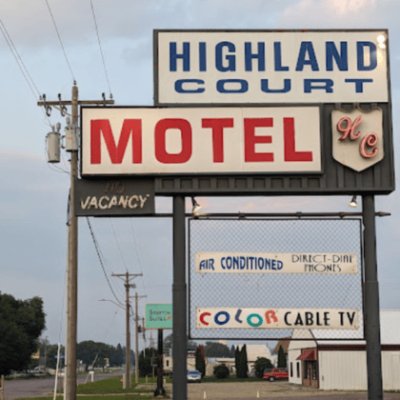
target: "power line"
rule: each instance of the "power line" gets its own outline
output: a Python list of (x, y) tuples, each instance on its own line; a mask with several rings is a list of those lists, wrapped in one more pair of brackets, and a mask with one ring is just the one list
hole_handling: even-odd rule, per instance
[[(40, 92), (37, 87), (33, 79), (24, 63), (15, 46), (3, 22), (0, 19), (0, 24), (1, 24), (0, 28), (8, 46), (22, 74), (23, 75), (28, 86), (35, 99), (37, 99), (35, 92), (35, 89), (40, 99)], [(48, 116), (42, 108), (42, 111), (49, 125), (51, 126), (51, 122)]]
[[(136, 241), (134, 229), (131, 218), (129, 218), (130, 225), (133, 238), (135, 252), (138, 263), (139, 268), (142, 275), (143, 288), (145, 291), (145, 283), (142, 269), (141, 265), (141, 261), (140, 259)], [(145, 292), (147, 295), (146, 291)]]
[(75, 82), (75, 80), (74, 75), (70, 64), (64, 47), (59, 31), (49, 4), (48, 0), (45, 0), (50, 14), (56, 31), (62, 49), (69, 69), (72, 77)]
[(99, 46), (102, 60), (103, 65), (106, 78), (109, 90), (110, 96), (111, 99), (112, 97), (112, 93), (109, 78), (107, 69), (102, 49), (100, 37), (97, 24), (94, 8), (92, 0), (90, 0), (91, 8), (94, 21), (95, 28), (97, 36)]
[(31, 84), (38, 94), (38, 96), (40, 96), (40, 92), (35, 84), (34, 80), (33, 79), (25, 65), (14, 44), (3, 22), (3, 21), (0, 20), (1, 27), (3, 35), (10, 49), (11, 53), (12, 53), (26, 80), (33, 94), (35, 95), (33, 90), (31, 86)]
[(90, 222), (88, 217), (86, 217), (87, 222), (95, 248), (103, 271), (107, 281), (109, 287), (114, 297), (119, 304), (123, 306), (123, 303), (119, 300), (114, 291), (112, 287), (106, 272), (102, 258), (100, 254), (99, 247), (98, 243), (94, 235), (94, 233)]
[(122, 253), (117, 236), (113, 225), (112, 219), (111, 218), (109, 219), (112, 229), (116, 242), (122, 260), (126, 270), (128, 273), (128, 269)]

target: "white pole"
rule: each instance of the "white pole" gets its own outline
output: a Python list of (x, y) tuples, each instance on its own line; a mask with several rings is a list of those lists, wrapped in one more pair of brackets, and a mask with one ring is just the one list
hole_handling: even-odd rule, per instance
[(55, 382), (54, 391), (53, 400), (55, 400), (57, 395), (57, 391), (58, 377), (59, 366), (60, 352), (60, 343), (58, 343), (57, 361), (56, 368), (56, 373)]

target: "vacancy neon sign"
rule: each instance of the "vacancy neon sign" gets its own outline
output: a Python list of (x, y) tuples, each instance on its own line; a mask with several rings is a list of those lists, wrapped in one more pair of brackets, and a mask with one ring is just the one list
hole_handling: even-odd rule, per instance
[(315, 106), (296, 107), (202, 108), (114, 108), (106, 109), (82, 108), (82, 175), (144, 174), (237, 173), (321, 172), (320, 127), (320, 109)]

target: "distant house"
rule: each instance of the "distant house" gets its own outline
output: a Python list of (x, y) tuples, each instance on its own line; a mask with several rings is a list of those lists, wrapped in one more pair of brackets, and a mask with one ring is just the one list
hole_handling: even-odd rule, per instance
[[(257, 345), (249, 344), (251, 345), (246, 345), (248, 364), (249, 371), (250, 373), (254, 373), (254, 364), (257, 359), (257, 358), (261, 358), (263, 357), (269, 359), (275, 366), (277, 358), (277, 356), (276, 355), (272, 355), (270, 350), (268, 346), (260, 344), (261, 345)], [(241, 349), (243, 345), (239, 345), (239, 349)]]
[[(322, 330), (294, 330), (292, 339), (299, 338), (309, 340), (291, 340), (288, 349), (289, 382), (305, 386), (311, 386), (325, 390), (367, 390), (366, 342), (362, 340), (349, 340), (329, 341), (323, 340), (327, 333)], [(381, 310), (381, 330), (383, 386), (384, 390), (400, 390), (400, 310)], [(334, 335), (339, 339), (345, 339), (346, 331), (337, 330)]]
[(291, 337), (286, 337), (281, 339), (277, 342), (277, 343), (272, 353), (277, 355), (279, 351), (279, 349), (281, 346), (287, 358), (288, 353), (288, 349), (290, 342)]

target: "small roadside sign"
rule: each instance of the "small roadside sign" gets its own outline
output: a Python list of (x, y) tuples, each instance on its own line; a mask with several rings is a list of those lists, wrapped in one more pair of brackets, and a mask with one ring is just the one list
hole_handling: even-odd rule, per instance
[(160, 303), (147, 303), (145, 311), (145, 329), (172, 329), (173, 320), (172, 317), (172, 304)]

